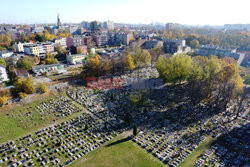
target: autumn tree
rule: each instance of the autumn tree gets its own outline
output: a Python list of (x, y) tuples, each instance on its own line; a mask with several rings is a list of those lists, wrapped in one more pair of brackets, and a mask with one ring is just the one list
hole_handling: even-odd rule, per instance
[(0, 106), (4, 105), (8, 99), (9, 98), (5, 95), (4, 95), (0, 97)]
[(126, 64), (128, 68), (130, 71), (134, 69), (135, 68), (134, 61), (133, 57), (129, 54), (128, 54), (126, 58)]
[(40, 86), (40, 89), (42, 93), (46, 93), (48, 90), (48, 89), (45, 83), (43, 81)]
[(57, 64), (58, 62), (58, 61), (55, 57), (55, 56), (49, 53), (48, 54), (47, 52), (46, 57), (43, 61), (40, 62), (43, 64)]
[(173, 83), (174, 85), (178, 82), (180, 85), (181, 83), (181, 82), (186, 80), (190, 73), (192, 68), (192, 61), (191, 57), (186, 55), (187, 54), (178, 54), (168, 58), (164, 57), (160, 57), (157, 62), (156, 65), (156, 67), (159, 73), (161, 78), (165, 80), (166, 82)]
[(192, 39), (194, 40), (190, 41), (190, 47), (193, 48), (199, 48), (200, 46), (199, 41), (196, 39)]
[(0, 58), (0, 65), (3, 65), (5, 68), (7, 64), (6, 63), (4, 59), (2, 58)]
[(24, 92), (28, 94), (32, 94), (34, 92), (35, 88), (33, 78), (31, 75), (30, 77), (28, 77), (24, 80), (22, 85)]

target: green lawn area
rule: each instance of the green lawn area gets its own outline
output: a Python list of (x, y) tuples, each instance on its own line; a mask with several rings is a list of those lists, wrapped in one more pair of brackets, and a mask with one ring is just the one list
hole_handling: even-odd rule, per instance
[(199, 158), (198, 158), (206, 149), (210, 148), (212, 142), (213, 142), (212, 138), (208, 137), (207, 137), (205, 141), (194, 150), (182, 163), (180, 163), (179, 167), (192, 167), (194, 164)]
[(147, 153), (147, 152), (140, 148), (134, 143), (130, 140), (124, 141), (117, 144), (115, 144), (111, 146), (107, 146), (107, 145), (116, 141), (124, 138), (124, 136), (120, 135), (110, 142), (91, 152), (85, 156), (83, 158), (76, 161), (69, 166), (73, 167), (77, 167), (81, 166), (88, 167), (162, 167), (164, 166), (158, 159), (154, 158), (152, 154)]

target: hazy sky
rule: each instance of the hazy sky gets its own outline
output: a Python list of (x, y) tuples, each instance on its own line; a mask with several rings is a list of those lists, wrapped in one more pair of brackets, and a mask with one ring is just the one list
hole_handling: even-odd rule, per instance
[(61, 21), (64, 23), (78, 23), (84, 20), (88, 21), (95, 20), (103, 21), (107, 20), (111, 20), (115, 22), (126, 23), (140, 23), (163, 22), (163, 23), (172, 22), (184, 24), (201, 25), (207, 24), (216, 25), (244, 23), (250, 23), (250, 0), (0, 0), (0, 23), (56, 23), (57, 12), (59, 13)]

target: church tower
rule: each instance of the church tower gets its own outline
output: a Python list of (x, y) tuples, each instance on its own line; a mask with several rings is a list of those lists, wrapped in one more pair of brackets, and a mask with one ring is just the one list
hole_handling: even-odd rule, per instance
[(57, 14), (57, 24), (58, 28), (62, 28), (60, 27), (62, 26), (60, 21), (59, 14)]

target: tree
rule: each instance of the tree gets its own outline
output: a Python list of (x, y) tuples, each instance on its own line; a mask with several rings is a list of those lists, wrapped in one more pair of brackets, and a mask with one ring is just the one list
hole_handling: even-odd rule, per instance
[(12, 47), (12, 51), (15, 52), (16, 52), (16, 49), (14, 45)]
[(55, 57), (55, 56), (49, 53), (46, 54), (46, 59), (45, 59), (40, 63), (45, 64), (57, 64), (58, 62), (58, 61)]
[(133, 119), (132, 115), (130, 111), (127, 111), (125, 114), (125, 116), (124, 121), (128, 124), (130, 125), (131, 124)]
[(137, 136), (137, 132), (138, 134), (137, 129), (137, 125), (135, 124), (133, 128), (133, 135), (136, 136)]
[(17, 62), (17, 66), (21, 68), (24, 68), (28, 70), (31, 70), (34, 65), (34, 61), (32, 57), (26, 56), (23, 58), (18, 60)]
[(190, 41), (190, 47), (193, 48), (199, 48), (200, 46), (199, 41), (196, 39), (192, 39), (194, 40)]
[(129, 54), (128, 53), (126, 60), (126, 64), (128, 68), (130, 71), (134, 69), (135, 68), (134, 61), (133, 57)]
[(4, 41), (6, 48), (9, 48), (11, 44), (12, 38), (11, 39), (11, 34), (9, 33), (7, 33), (4, 38)]
[(3, 65), (5, 68), (7, 64), (6, 63), (4, 59), (2, 58), (0, 58), (0, 65)]
[(27, 94), (23, 92), (19, 92), (18, 94), (21, 99), (22, 99), (28, 96)]
[(46, 93), (48, 90), (47, 85), (46, 87), (45, 83), (42, 82), (40, 86), (40, 89), (42, 93)]
[(192, 61), (191, 57), (183, 53), (184, 54), (178, 54), (173, 56), (169, 58), (165, 57), (160, 57), (157, 62), (156, 65), (156, 67), (159, 73), (161, 78), (165, 80), (167, 82), (172, 83), (175, 85), (178, 81), (180, 85), (181, 83), (181, 82), (186, 80), (188, 77), (191, 71), (192, 67)]
[(85, 127), (85, 131), (88, 130), (88, 125), (86, 123)]
[(9, 98), (5, 95), (4, 95), (0, 97), (0, 106), (4, 105), (8, 99)]
[(25, 93), (30, 94), (32, 94), (34, 92), (35, 88), (33, 78), (32, 76), (28, 77), (27, 77), (24, 81), (22, 86)]

